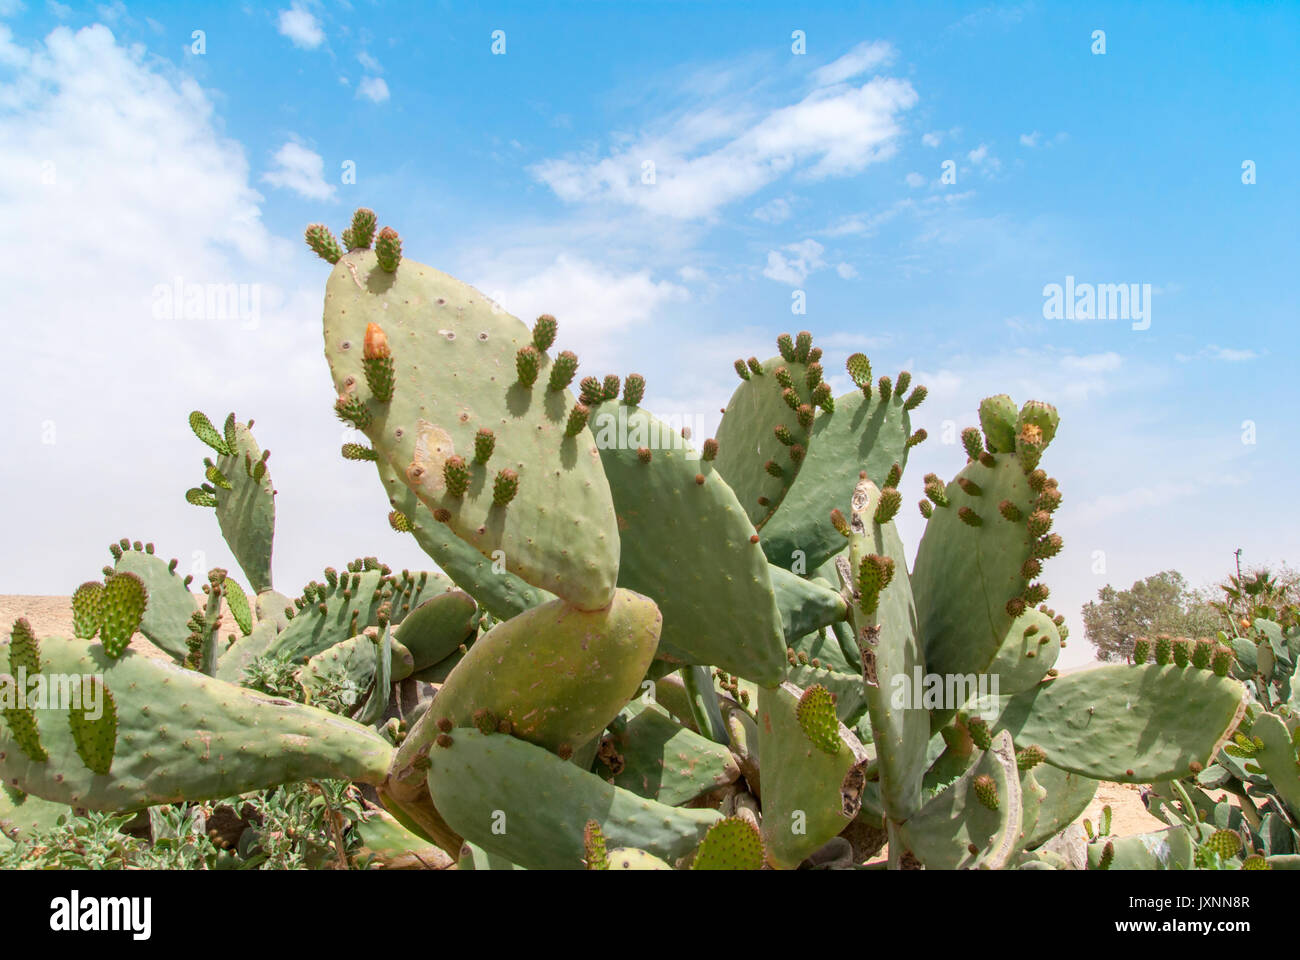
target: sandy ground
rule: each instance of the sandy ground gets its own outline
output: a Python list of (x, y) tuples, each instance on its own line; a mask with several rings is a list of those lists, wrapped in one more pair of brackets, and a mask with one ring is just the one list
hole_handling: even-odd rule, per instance
[[(1084, 814), (1097, 827), (1102, 807), (1109, 804), (1112, 810), (1112, 836), (1126, 836), (1160, 829), (1168, 825), (1148, 813), (1141, 800), (1140, 786), (1104, 782)], [(38, 636), (71, 636), (72, 616), (69, 596), (0, 595), (0, 630), (6, 630), (18, 617), (26, 617)], [(147, 656), (166, 657), (161, 652), (137, 633), (130, 647)], [(223, 605), (222, 637), (236, 629), (233, 619)]]

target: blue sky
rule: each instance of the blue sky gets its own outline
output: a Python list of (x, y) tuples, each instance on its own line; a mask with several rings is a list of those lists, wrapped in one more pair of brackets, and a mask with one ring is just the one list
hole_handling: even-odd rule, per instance
[[(1056, 403), (1064, 424), (1045, 461), (1066, 495), (1057, 523), (1067, 549), (1046, 571), (1054, 602), (1076, 626), (1071, 659), (1087, 658), (1077, 608), (1107, 582), (1119, 585), (1172, 566), (1200, 584), (1224, 575), (1238, 546), (1248, 563), (1294, 561), (1300, 524), (1277, 495), (1296, 473), (1297, 214), (1300, 9), (1292, 5), (656, 4), (72, 4), (0, 2), (0, 197), (11, 413), (0, 421), (7, 549), (0, 556), (0, 593), (66, 593), (106, 562), (100, 546), (123, 535), (150, 540), (185, 564), (230, 564), (211, 517), (180, 498), (200, 478), (202, 451), (184, 424), (190, 408), (256, 417), (278, 490), (277, 587), (293, 592), (320, 567), (365, 552), (412, 568), (427, 561), (386, 527), (384, 494), (370, 472), (341, 461), (318, 325), (325, 268), (300, 242), (302, 226), (320, 220), (340, 230), (354, 206), (368, 205), (402, 234), (405, 254), (466, 279), (524, 318), (551, 311), (589, 373), (642, 371), (655, 412), (715, 419), (734, 386), (732, 359), (771, 355), (779, 332), (812, 329), (833, 371), (862, 349), (880, 372), (908, 368), (931, 392), (917, 419), (930, 433), (905, 477), (906, 502), (917, 500), (925, 471), (951, 476), (965, 459), (943, 428), (972, 425), (980, 397), (999, 392)], [(1045, 318), (1044, 285), (1076, 283), (1150, 285), (1150, 324)], [(248, 284), (261, 298), (251, 319), (158, 317), (155, 290), (179, 277), (185, 284)], [(908, 507), (901, 528), (914, 547), (921, 517)], [(793, 292), (802, 291), (807, 314), (791, 314)]]

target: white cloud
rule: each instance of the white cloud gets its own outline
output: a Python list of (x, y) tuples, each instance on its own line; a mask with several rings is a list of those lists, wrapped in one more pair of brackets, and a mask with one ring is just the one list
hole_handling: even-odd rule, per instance
[(817, 86), (830, 86), (844, 82), (881, 66), (889, 65), (894, 59), (897, 53), (890, 43), (879, 41), (861, 43), (848, 53), (829, 64), (813, 72), (813, 79)]
[(366, 51), (363, 51), (357, 55), (357, 59), (368, 72), (372, 74), (378, 74), (384, 72), (378, 60)]
[[(138, 45), (119, 44), (107, 27), (59, 28), (22, 51), (21, 69), (0, 84), (6, 119), (0, 126), (0, 164), (10, 188), (0, 192), (0, 281), (11, 319), (5, 331), (22, 340), (23, 362), (10, 364), (8, 413), (0, 422), (0, 443), (14, 455), (0, 460), (0, 489), (31, 508), (6, 515), (6, 534), (26, 547), (0, 557), (0, 584), (15, 593), (67, 593), (103, 562), (90, 547), (126, 535), (156, 542), (161, 554), (181, 557), (181, 568), (227, 566), (238, 575), (210, 511), (189, 506), (180, 494), (200, 481), (204, 449), (187, 429), (186, 414), (197, 408), (220, 420), (231, 410), (256, 419), (258, 439), (275, 453), (270, 462), (277, 488), (276, 582), (288, 591), (320, 567), (322, 555), (351, 556), (374, 552), (374, 530), (388, 507), (374, 480), (337, 458), (341, 430), (329, 412), (330, 392), (319, 345), (321, 296), (328, 267), (310, 255), (299, 237), (279, 238), (265, 228), (245, 149), (219, 132), (224, 124), (201, 88)], [(185, 290), (239, 289), (241, 310), (214, 311), (205, 301), (201, 317), (167, 307), (178, 279)], [(411, 544), (384, 544), (385, 559), (398, 568), (428, 563)], [(337, 516), (340, 526), (321, 538), (317, 516)]]
[(837, 274), (843, 279), (853, 279), (857, 277), (858, 273), (857, 269), (847, 262), (841, 262), (836, 267)]
[(792, 214), (792, 207), (788, 200), (779, 197), (771, 200), (752, 211), (752, 216), (756, 219), (769, 224), (779, 224), (789, 219)]
[(1029, 134), (1022, 134), (1018, 137), (1021, 145), (1031, 148), (1037, 147), (1041, 135), (1037, 130)]
[[(662, 134), (636, 137), (606, 157), (569, 155), (532, 166), (531, 173), (564, 200), (573, 203), (610, 202), (638, 207), (653, 214), (683, 219), (707, 218), (729, 203), (751, 195), (781, 177), (792, 174), (814, 179), (852, 175), (895, 154), (901, 130), (898, 117), (917, 102), (917, 94), (908, 81), (877, 77), (860, 87), (840, 86), (815, 90), (799, 102), (741, 121), (737, 111), (703, 109), (681, 117)], [(654, 182), (644, 182), (652, 165)]]
[(1112, 352), (1100, 353), (1080, 356), (1072, 355), (1064, 355), (1061, 360), (1062, 366), (1069, 371), (1079, 371), (1087, 373), (1103, 373), (1112, 372), (1120, 368), (1123, 360), (1119, 354)]
[(357, 97), (368, 99), (375, 103), (381, 103), (388, 100), (390, 95), (388, 86), (383, 78), (366, 76), (359, 82), (357, 90)]
[(280, 33), (290, 39), (295, 46), (304, 49), (316, 49), (324, 43), (325, 35), (317, 18), (301, 4), (294, 2), (289, 9), (281, 10), (278, 19), (278, 28)]
[(933, 148), (938, 147), (942, 141), (944, 134), (942, 131), (933, 131), (927, 133), (922, 136), (922, 142), (925, 146)]
[(924, 186), (928, 180), (923, 175), (918, 172), (909, 172), (905, 179), (908, 186), (914, 188), (918, 188)]
[(69, 18), (73, 12), (71, 7), (55, 0), (47, 0), (47, 7), (54, 16), (61, 20), (65, 20)]
[(275, 187), (289, 189), (308, 199), (326, 200), (334, 197), (335, 187), (325, 181), (323, 157), (292, 140), (285, 143), (274, 156), (275, 166), (262, 175), (261, 179)]
[(803, 282), (810, 273), (827, 265), (821, 256), (825, 249), (820, 243), (810, 238), (798, 243), (787, 245), (782, 248), (789, 256), (777, 250), (768, 251), (766, 266), (763, 271), (763, 276), (778, 282), (794, 286)]
[(1260, 355), (1257, 351), (1250, 349), (1224, 348), (1217, 345), (1209, 345), (1194, 354), (1176, 354), (1176, 359), (1180, 362), (1202, 359), (1232, 363), (1238, 363), (1257, 359)]
[(986, 143), (981, 143), (978, 147), (968, 152), (967, 157), (972, 164), (987, 176), (991, 176), (1001, 169), (1002, 163), (996, 156), (992, 155), (990, 149)]

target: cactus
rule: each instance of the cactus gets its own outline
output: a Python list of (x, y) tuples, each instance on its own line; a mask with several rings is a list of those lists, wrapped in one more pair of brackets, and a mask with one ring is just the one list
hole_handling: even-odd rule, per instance
[[(34, 802), (110, 811), (216, 798), (317, 777), (372, 786), (388, 811), (367, 817), (362, 832), (375, 855), (471, 868), (736, 869), (859, 866), (844, 850), (889, 847), (889, 868), (1057, 867), (1062, 860), (1037, 849), (1081, 814), (1101, 779), (1156, 783), (1156, 807), (1175, 820), (1187, 864), (1277, 865), (1300, 812), (1294, 675), (1300, 644), (1267, 626), (1214, 643), (1158, 638), (1129, 663), (1056, 677), (1065, 621), (1047, 608), (1043, 568), (1064, 546), (1052, 525), (1062, 493), (1042, 467), (1060, 422), (1050, 405), (991, 396), (962, 438), (967, 461), (952, 480), (907, 477), (908, 452), (926, 437), (909, 416), (927, 395), (907, 371), (880, 377), (861, 353), (846, 362), (856, 390), (835, 398), (810, 332), (779, 336), (775, 358), (737, 360), (738, 384), (717, 433), (699, 446), (649, 413), (644, 376), (580, 376), (577, 354), (553, 351), (559, 323), (543, 314), (530, 329), (461, 282), (403, 256), (399, 235), (363, 207), (338, 242), (317, 224), (306, 240), (329, 264), (323, 331), (337, 415), (367, 436), (342, 453), (377, 470), (386, 502), (376, 500), (376, 528), (412, 537), (443, 572), (395, 572), (371, 557), (325, 571), (292, 600), (271, 588), (275, 492), (251, 427), (229, 416), (221, 430), (196, 411), (189, 423), (213, 454), (187, 500), (213, 509), (250, 593), (220, 569), (209, 572), (202, 603), (150, 545), (114, 544), (115, 566), (74, 594), (74, 639), (39, 638), (20, 620), (0, 648), (1, 677), (75, 675), (77, 702), (54, 707), (5, 700), (0, 715), (0, 778)], [(925, 533), (910, 565), (895, 523), (903, 499), (924, 492)], [(1152, 865), (1147, 844), (1107, 839), (1088, 851), (1094, 866)], [(1214, 786), (1267, 797), (1254, 823), (1208, 798)], [(899, 691), (936, 674), (959, 683), (902, 704)], [(174, 663), (125, 649), (137, 630)], [(983, 675), (996, 691), (965, 683)]]

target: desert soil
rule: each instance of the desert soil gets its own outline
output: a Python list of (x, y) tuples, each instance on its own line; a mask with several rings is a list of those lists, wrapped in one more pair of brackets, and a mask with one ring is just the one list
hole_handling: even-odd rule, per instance
[[(1141, 800), (1141, 786), (1103, 782), (1096, 796), (1081, 818), (1089, 818), (1095, 827), (1099, 823), (1101, 808), (1108, 804), (1112, 811), (1111, 835), (1126, 836), (1160, 829), (1168, 825), (1149, 814)], [(0, 595), (0, 629), (4, 629), (19, 617), (26, 617), (38, 637), (47, 635), (72, 636), (72, 614), (69, 596)], [(164, 654), (138, 634), (132, 639), (131, 648), (144, 655), (165, 658)], [(223, 636), (235, 627), (233, 619), (223, 605)]]

